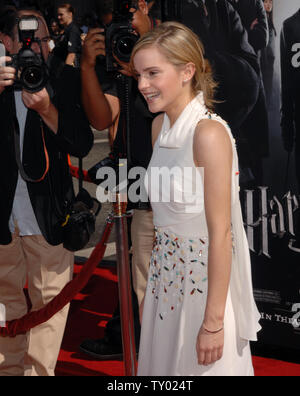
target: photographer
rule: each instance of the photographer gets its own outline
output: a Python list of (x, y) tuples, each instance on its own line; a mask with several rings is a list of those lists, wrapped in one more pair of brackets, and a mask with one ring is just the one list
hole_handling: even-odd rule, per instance
[[(0, 58), (0, 112), (1, 122), (0, 145), (0, 164), (2, 171), (0, 186), (0, 303), (6, 306), (7, 321), (22, 318), (28, 311), (28, 305), (23, 290), (27, 281), (31, 307), (33, 311), (37, 311), (58, 295), (67, 283), (72, 279), (74, 255), (63, 247), (64, 237), (63, 223), (66, 219), (66, 205), (74, 200), (74, 192), (67, 159), (67, 154), (79, 157), (87, 155), (93, 144), (93, 136), (88, 122), (80, 105), (80, 83), (79, 74), (74, 68), (66, 66), (59, 84), (60, 89), (51, 99), (45, 85), (33, 91), (16, 89), (16, 68), (20, 68), (20, 56), (24, 31), (33, 36), (31, 51), (46, 62), (49, 52), (48, 44), (49, 32), (45, 21), (40, 13), (30, 10), (17, 11), (10, 6), (0, 12), (0, 39), (6, 48), (7, 56)], [(68, 311), (67, 306), (49, 321), (33, 329), (29, 333), (12, 338), (0, 338), (0, 376), (53, 376), (66, 322)], [(14, 59), (13, 65), (5, 65)], [(32, 26), (38, 26), (37, 30)]]
[[(87, 35), (83, 49), (81, 64), (82, 88), (82, 100), (87, 115), (92, 125), (98, 130), (103, 130), (116, 121), (120, 113), (120, 103), (116, 86), (112, 86), (106, 89), (101, 88), (99, 81), (103, 81), (103, 70), (95, 58), (100, 55), (105, 56), (105, 39), (102, 29), (93, 29)], [(152, 212), (149, 205), (140, 203), (136, 204), (129, 202), (128, 209), (134, 209), (131, 231), (132, 246), (133, 250), (132, 265), (133, 284), (139, 303), (141, 303), (146, 286), (150, 258), (153, 244), (154, 230)], [(152, 154), (151, 127), (154, 115), (150, 113), (144, 100), (139, 93), (136, 80), (132, 78), (132, 88), (130, 104), (131, 112), (134, 116), (131, 122), (130, 135), (131, 167), (138, 167), (147, 168)], [(100, 359), (113, 359), (122, 354), (122, 344), (119, 318), (116, 314), (113, 319), (107, 324), (105, 338), (97, 341), (87, 340), (81, 345), (81, 350)], [(148, 15), (148, 8), (146, 0), (132, 1), (132, 9), (133, 17), (132, 24), (139, 35), (146, 33), (156, 24)], [(123, 123), (120, 121), (116, 139), (113, 146), (112, 158), (126, 158), (126, 138), (123, 133)], [(136, 319), (136, 337), (138, 345), (139, 332), (138, 313)], [(130, 75), (127, 64), (121, 62), (125, 75)]]

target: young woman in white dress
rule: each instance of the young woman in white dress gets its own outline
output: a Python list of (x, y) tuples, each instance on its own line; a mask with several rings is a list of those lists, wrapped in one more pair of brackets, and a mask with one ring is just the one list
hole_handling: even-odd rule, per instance
[[(243, 222), (239, 198), (239, 183), (238, 160), (234, 141), (227, 123), (211, 112), (215, 86), (210, 67), (204, 56), (203, 47), (194, 33), (181, 24), (171, 22), (163, 24), (141, 38), (132, 53), (132, 66), (137, 77), (140, 91), (147, 102), (151, 113), (162, 113), (153, 122), (153, 156), (148, 169), (146, 183), (153, 210), (155, 230), (155, 241), (150, 266), (148, 284), (142, 310), (142, 328), (138, 375), (143, 376), (253, 376), (253, 369), (249, 341), (257, 339), (260, 317), (253, 298), (250, 258)], [(167, 170), (173, 175), (160, 184), (157, 170)]]

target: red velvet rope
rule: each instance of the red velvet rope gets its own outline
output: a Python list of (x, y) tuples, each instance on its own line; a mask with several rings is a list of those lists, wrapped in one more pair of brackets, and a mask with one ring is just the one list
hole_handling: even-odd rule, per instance
[(113, 223), (108, 223), (105, 229), (100, 243), (97, 245), (89, 259), (80, 272), (74, 279), (65, 286), (58, 296), (57, 296), (43, 308), (37, 311), (31, 312), (19, 319), (6, 322), (6, 326), (2, 328), (0, 326), (0, 337), (9, 337), (13, 338), (18, 335), (25, 334), (31, 329), (41, 324), (46, 322), (62, 309), (85, 287), (98, 264), (102, 261), (106, 248), (106, 244), (112, 229)]

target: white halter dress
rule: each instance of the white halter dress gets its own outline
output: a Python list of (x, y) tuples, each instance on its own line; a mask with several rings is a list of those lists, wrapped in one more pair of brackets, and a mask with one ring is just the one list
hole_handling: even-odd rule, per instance
[[(254, 376), (249, 340), (257, 340), (260, 316), (253, 297), (250, 256), (243, 222), (239, 196), (239, 176), (238, 159), (234, 140), (226, 122), (216, 115), (208, 113), (204, 103), (203, 93), (200, 93), (184, 110), (171, 129), (166, 113), (161, 132), (156, 142), (146, 178), (146, 186), (152, 205), (156, 234), (151, 261), (143, 315), (138, 372), (138, 376)], [(224, 125), (232, 142), (233, 154), (232, 183), (232, 231), (234, 243), (233, 250), (232, 272), (224, 322), (225, 340), (223, 359), (210, 366), (206, 367), (198, 365), (196, 346), (197, 336), (203, 322), (206, 305), (208, 282), (208, 273), (207, 269), (209, 240), (204, 206), (203, 171), (195, 166), (193, 156), (193, 142), (195, 129), (199, 121), (208, 118), (216, 120)], [(160, 168), (162, 177), (166, 176), (166, 172), (171, 170), (172, 176), (159, 183), (153, 175)]]

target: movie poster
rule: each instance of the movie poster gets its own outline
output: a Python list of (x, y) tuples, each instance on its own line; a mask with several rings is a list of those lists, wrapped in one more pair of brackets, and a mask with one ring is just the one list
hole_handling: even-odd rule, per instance
[(261, 64), (268, 111), (269, 129), (269, 155), (263, 159), (263, 184), (242, 191), (243, 210), (248, 238), (251, 251), (255, 299), (262, 316), (261, 322), (263, 329), (259, 335), (259, 342), (266, 344), (290, 348), (300, 348), (300, 198), (299, 194), (300, 180), (300, 153), (299, 148), (300, 127), (300, 0), (273, 0), (273, 20), (270, 24), (270, 38), (268, 47), (261, 51)]

